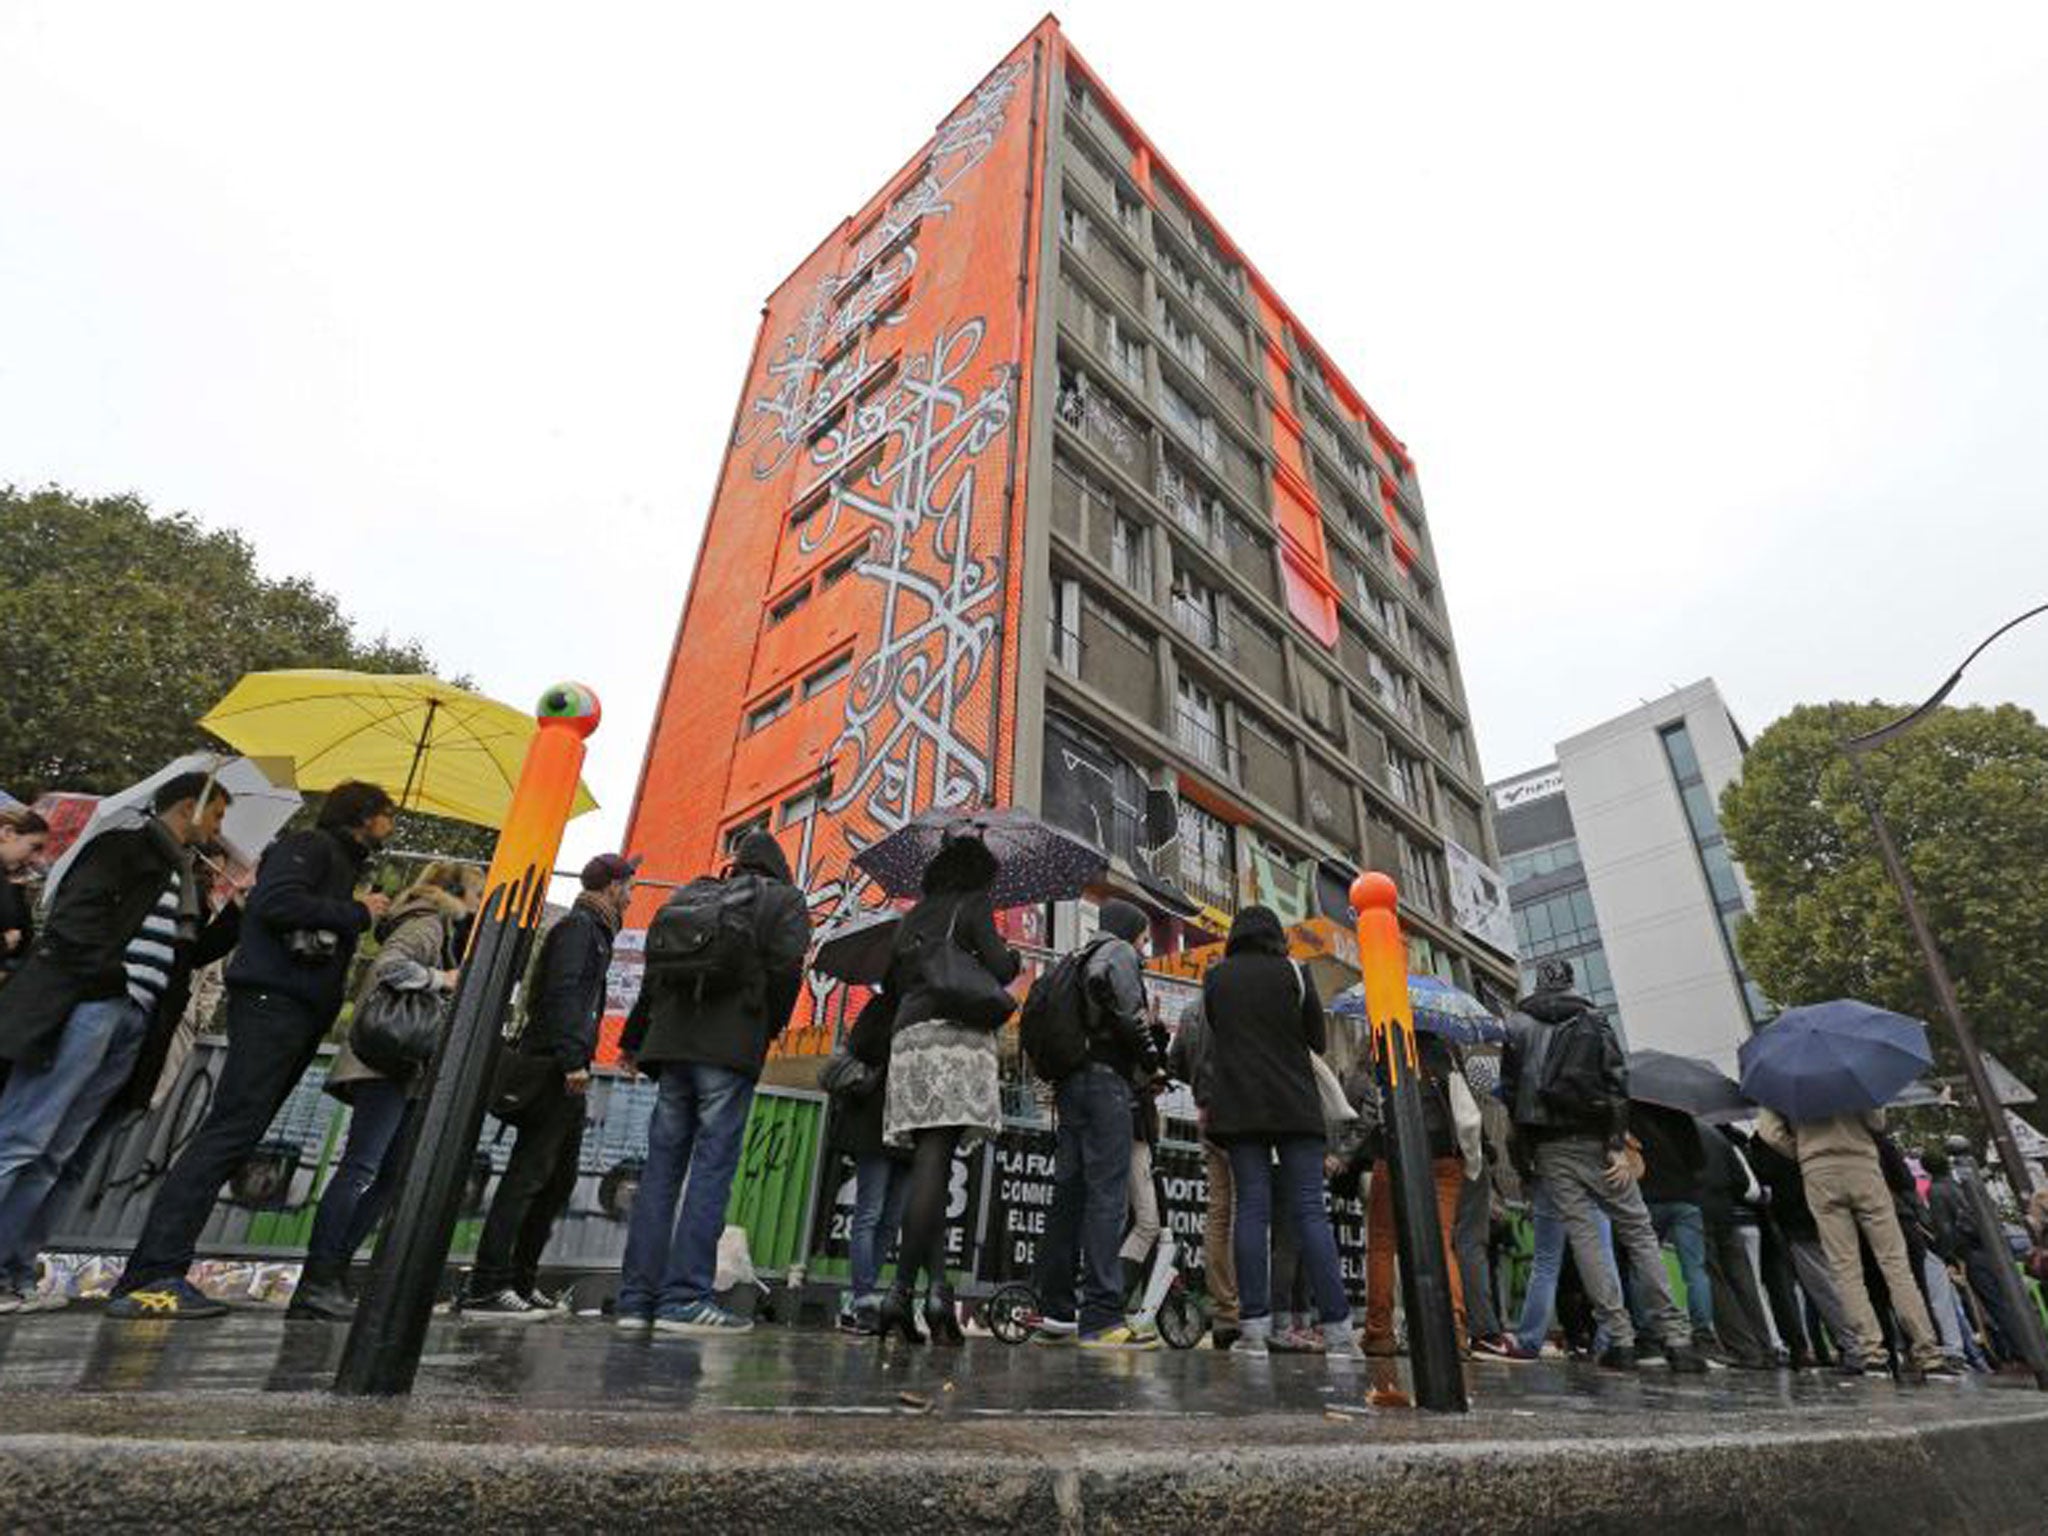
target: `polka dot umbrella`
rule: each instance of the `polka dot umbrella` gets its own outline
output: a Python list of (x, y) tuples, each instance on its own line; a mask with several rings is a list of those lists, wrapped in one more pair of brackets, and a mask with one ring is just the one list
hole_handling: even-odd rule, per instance
[(872, 877), (890, 897), (919, 895), (924, 871), (945, 844), (959, 837), (978, 837), (1000, 866), (992, 888), (992, 901), (998, 909), (1076, 898), (1106, 874), (1108, 857), (1101, 849), (1014, 806), (976, 809), (961, 808), (927, 811), (856, 855), (853, 863)]

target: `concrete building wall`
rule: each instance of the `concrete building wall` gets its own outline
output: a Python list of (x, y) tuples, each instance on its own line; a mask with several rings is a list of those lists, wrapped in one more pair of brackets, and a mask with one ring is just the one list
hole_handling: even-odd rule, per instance
[(1570, 812), (1632, 1048), (1652, 1047), (1710, 1059), (1732, 1071), (1737, 1047), (1752, 1029), (1751, 1014), (1663, 733), (1681, 724), (1693, 744), (1711, 803), (1739, 772), (1743, 746), (1718, 690), (1705, 680), (1557, 744)]

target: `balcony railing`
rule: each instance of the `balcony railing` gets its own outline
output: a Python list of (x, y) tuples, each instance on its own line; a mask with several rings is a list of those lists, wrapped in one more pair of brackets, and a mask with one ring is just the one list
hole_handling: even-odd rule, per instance
[(1238, 655), (1236, 641), (1218, 621), (1212, 609), (1202, 604), (1180, 597), (1174, 597), (1169, 614), (1175, 627), (1210, 653), (1225, 661), (1235, 661)]
[(1241, 767), (1236, 749), (1230, 745), (1220, 732), (1196, 717), (1177, 712), (1175, 716), (1175, 740), (1195, 761), (1234, 780), (1240, 777)]
[(1147, 458), (1146, 446), (1139, 428), (1123, 411), (1100, 394), (1074, 386), (1061, 390), (1057, 405), (1059, 419), (1092, 441), (1113, 459), (1142, 480)]

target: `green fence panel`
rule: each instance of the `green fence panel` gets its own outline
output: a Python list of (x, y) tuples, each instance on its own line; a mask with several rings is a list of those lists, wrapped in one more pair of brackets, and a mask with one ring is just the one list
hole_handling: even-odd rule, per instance
[(764, 1093), (755, 1095), (725, 1220), (746, 1229), (752, 1261), (758, 1269), (779, 1271), (803, 1262), (809, 1246), (806, 1222), (819, 1157), (825, 1102), (822, 1096)]

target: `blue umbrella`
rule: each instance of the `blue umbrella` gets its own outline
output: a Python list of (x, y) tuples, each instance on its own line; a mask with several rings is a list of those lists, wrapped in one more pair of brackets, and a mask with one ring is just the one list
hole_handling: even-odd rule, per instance
[(1838, 1000), (1790, 1009), (1741, 1045), (1738, 1054), (1741, 1070), (1740, 1085), (1743, 1095), (1797, 1123), (1881, 1107), (1933, 1064), (1924, 1022), (1851, 999)]
[[(1416, 1028), (1461, 1046), (1506, 1043), (1507, 1030), (1485, 1005), (1452, 984), (1432, 975), (1409, 975), (1410, 1001)], [(1366, 1019), (1363, 988), (1356, 984), (1339, 993), (1329, 1004), (1329, 1012), (1336, 1017)]]

